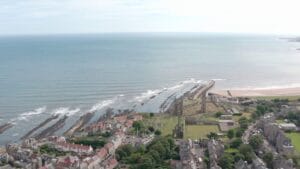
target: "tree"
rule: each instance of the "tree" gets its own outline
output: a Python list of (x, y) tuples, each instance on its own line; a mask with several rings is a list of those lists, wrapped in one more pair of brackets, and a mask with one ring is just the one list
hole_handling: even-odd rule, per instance
[(154, 113), (150, 113), (150, 117), (153, 117), (154, 115)]
[(215, 114), (216, 115), (214, 116), (218, 118), (222, 116), (224, 114), (222, 112), (218, 112)]
[(243, 133), (244, 133), (244, 129), (238, 128), (235, 134), (237, 138), (238, 137), (242, 137)]
[(142, 122), (143, 121), (137, 121), (133, 122), (133, 123), (132, 127), (136, 130), (134, 131), (140, 131), (144, 126)]
[(118, 160), (122, 160), (124, 158), (129, 156), (135, 151), (134, 147), (130, 144), (126, 144), (126, 145), (121, 146), (117, 149), (115, 153)]
[(160, 130), (156, 130), (154, 134), (158, 136), (161, 135), (161, 131)]
[(236, 153), (234, 156), (234, 161), (237, 162), (244, 159), (245, 157), (240, 153)]
[(233, 129), (230, 129), (227, 133), (227, 137), (230, 139), (232, 139), (234, 137), (235, 133)]
[(207, 134), (207, 137), (210, 139), (217, 139), (218, 138), (218, 134), (214, 132), (209, 132), (211, 133)]
[(150, 132), (154, 132), (155, 131), (154, 127), (150, 126), (149, 125), (148, 129)]
[(264, 154), (262, 158), (267, 165), (268, 168), (273, 168), (273, 160), (274, 158), (272, 153), (270, 152), (268, 152)]
[(262, 136), (258, 135), (253, 135), (255, 136), (251, 136), (249, 140), (249, 143), (251, 147), (255, 150), (258, 150), (263, 143), (263, 139)]
[(239, 148), (240, 153), (244, 156), (245, 160), (250, 163), (252, 162), (252, 157), (253, 159), (254, 154), (253, 150), (251, 146), (247, 144), (242, 144)]
[(245, 117), (241, 117), (239, 120), (239, 124), (242, 129), (247, 129), (248, 128), (248, 124), (249, 122), (247, 118)]
[(219, 164), (222, 169), (233, 169), (234, 167), (234, 159), (232, 155), (228, 153), (225, 153), (220, 159), (218, 164)]
[(230, 145), (231, 148), (237, 148), (243, 143), (241, 138), (237, 138), (233, 140)]

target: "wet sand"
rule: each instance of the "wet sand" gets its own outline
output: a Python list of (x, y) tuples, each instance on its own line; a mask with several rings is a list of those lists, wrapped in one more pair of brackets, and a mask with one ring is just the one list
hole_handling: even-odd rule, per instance
[[(251, 97), (260, 96), (300, 96), (300, 87), (296, 87), (294, 88), (285, 88), (267, 89), (249, 89), (233, 90), (229, 90), (232, 95), (232, 96), (236, 97), (241, 96), (247, 96)], [(228, 90), (215, 90), (211, 92), (214, 93), (222, 95), (227, 96), (228, 96)]]

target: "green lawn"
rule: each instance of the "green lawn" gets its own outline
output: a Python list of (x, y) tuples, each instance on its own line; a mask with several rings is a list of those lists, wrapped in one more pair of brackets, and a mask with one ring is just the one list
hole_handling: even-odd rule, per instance
[(162, 133), (163, 136), (170, 135), (172, 135), (172, 132), (176, 125), (178, 120), (176, 116), (164, 115), (156, 115), (153, 117), (151, 117), (144, 120), (144, 124), (147, 126), (152, 126), (156, 129), (159, 129)]
[(294, 146), (296, 151), (299, 153), (300, 153), (300, 133), (293, 132), (291, 133), (286, 133), (286, 134), (292, 141), (293, 146)]
[(219, 131), (218, 126), (216, 125), (186, 125), (185, 128), (185, 136), (184, 136), (187, 140), (188, 138), (193, 139), (206, 138), (206, 135), (210, 133), (211, 132), (213, 132), (218, 133)]

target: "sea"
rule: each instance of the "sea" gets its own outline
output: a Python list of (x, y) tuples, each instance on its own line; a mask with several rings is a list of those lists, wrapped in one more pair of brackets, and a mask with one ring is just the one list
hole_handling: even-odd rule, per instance
[[(216, 80), (216, 90), (224, 89), (300, 87), (300, 43), (288, 40), (289, 36), (262, 35), (197, 33), (110, 33), (106, 34), (48, 35), (0, 36), (0, 125), (10, 122), (15, 125), (0, 135), (0, 144), (17, 141), (21, 136), (43, 120), (54, 114), (69, 116), (73, 122), (86, 112), (93, 111), (101, 112), (98, 117), (109, 107), (117, 109), (137, 109), (137, 111), (158, 112), (158, 106), (162, 101), (176, 93), (182, 93), (197, 84), (204, 83), (209, 80)], [(65, 130), (70, 127), (71, 123), (64, 126)], [(150, 97), (152, 100), (156, 96), (156, 101), (150, 101)]]

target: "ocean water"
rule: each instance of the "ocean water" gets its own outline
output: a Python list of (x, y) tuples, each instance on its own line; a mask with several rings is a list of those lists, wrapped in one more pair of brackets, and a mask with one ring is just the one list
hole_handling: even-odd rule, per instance
[(300, 86), (300, 50), (300, 43), (291, 42), (278, 36), (246, 35), (212, 34), (189, 34), (181, 33), (177, 34), (148, 33), (144, 34), (117, 34), (30, 36), (0, 37), (0, 125), (10, 121), (18, 124), (0, 136), (0, 143), (7, 142), (22, 134), (18, 130), (29, 130), (31, 125), (36, 124), (51, 114), (67, 114), (71, 116), (79, 116), (88, 110), (99, 110), (114, 104), (118, 106), (128, 104), (130, 99), (140, 102), (154, 94), (160, 94), (164, 91), (184, 90), (180, 87), (212, 79), (217, 80), (216, 88), (252, 88), (261, 87)]

